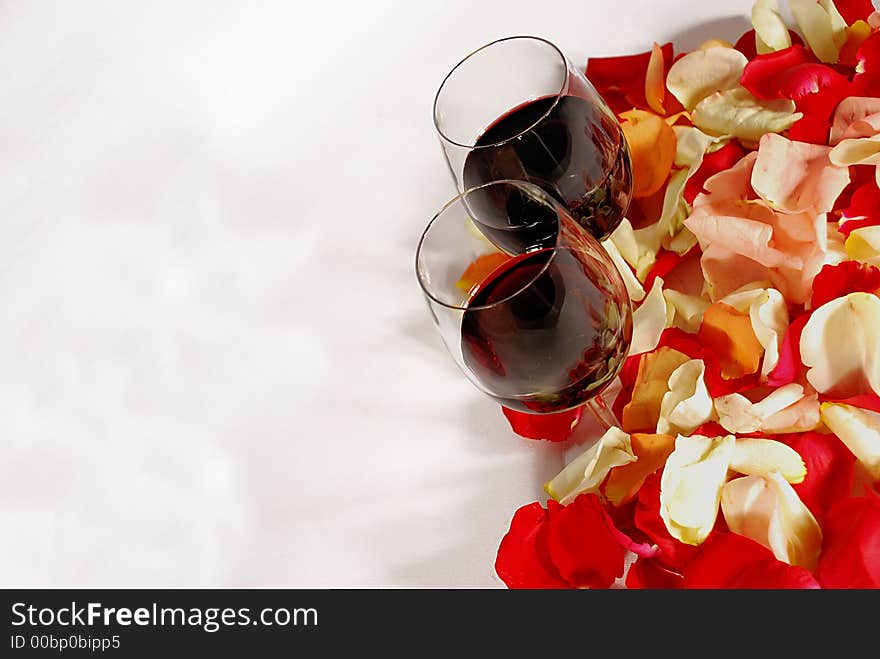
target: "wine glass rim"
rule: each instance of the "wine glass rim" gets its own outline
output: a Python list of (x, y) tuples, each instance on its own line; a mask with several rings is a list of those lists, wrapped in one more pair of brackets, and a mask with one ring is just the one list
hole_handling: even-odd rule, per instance
[[(568, 62), (562, 50), (552, 42), (542, 37), (530, 35), (514, 35), (497, 39), (474, 50), (461, 59), (445, 76), (436, 93), (433, 106), (433, 121), (438, 135), (447, 142), (455, 146), (467, 149), (480, 149), (497, 147), (513, 140), (530, 131), (547, 118), (556, 107), (564, 93), (568, 80)], [(558, 55), (565, 68), (566, 72), (561, 82), (559, 90), (553, 95), (553, 102), (540, 117), (524, 129), (509, 137), (489, 144), (463, 144), (449, 137), (441, 127), (438, 117), (438, 105), (442, 93), (447, 83), (456, 71), (469, 60), (480, 52), (504, 42), (513, 40), (529, 40), (538, 41), (550, 46)], [(525, 103), (535, 99), (525, 99)]]
[(477, 311), (490, 309), (505, 304), (533, 285), (547, 270), (556, 257), (558, 246), (558, 234), (556, 244), (550, 247), (525, 252), (524, 254), (535, 253), (542, 251), (552, 251), (543, 266), (520, 287), (504, 297), (489, 304), (479, 305), (469, 305), (466, 300), (463, 304), (453, 304), (438, 298), (430, 289), (429, 284), (425, 281), (420, 263), (424, 244), (432, 228), (445, 212), (455, 204), (464, 200), (466, 196), (482, 189), (497, 185), (512, 185), (533, 194), (537, 195), (557, 211), (559, 205), (539, 186), (520, 180), (502, 179), (472, 187), (462, 192), (444, 204), (432, 218), (422, 233), (416, 250), (415, 265), (416, 273), (419, 284), (426, 296), (433, 302), (448, 309), (458, 311)]

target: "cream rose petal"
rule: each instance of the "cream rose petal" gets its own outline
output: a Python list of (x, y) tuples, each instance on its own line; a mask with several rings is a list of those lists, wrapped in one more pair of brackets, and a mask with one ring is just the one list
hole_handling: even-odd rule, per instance
[(783, 20), (776, 0), (758, 0), (754, 3), (751, 13), (751, 21), (756, 33), (756, 43), (759, 44), (758, 50), (759, 54), (781, 50), (792, 46), (788, 27)]
[(574, 459), (555, 477), (544, 485), (547, 494), (565, 506), (581, 494), (596, 491), (605, 479), (612, 468), (636, 461), (637, 457), (632, 451), (630, 435), (617, 428), (610, 428), (598, 441)]
[[(845, 245), (846, 237), (839, 231), (841, 230), (830, 221), (827, 226), (827, 247), (823, 262), (823, 265), (836, 265), (850, 258), (846, 251)], [(840, 224), (841, 226), (845, 223), (841, 220)]]
[(711, 136), (692, 126), (673, 126), (677, 141), (676, 146), (675, 166), (682, 168), (698, 168), (702, 162), (704, 155), (715, 148), (719, 148), (730, 141), (722, 137)]
[(865, 467), (875, 480), (880, 480), (880, 414), (870, 410), (866, 410), (847, 405), (834, 403), (823, 403), (821, 410), (821, 416), (824, 423), (847, 447)]
[[(831, 150), (829, 158), (832, 163), (840, 167), (855, 165), (880, 165), (880, 135), (875, 135), (871, 137), (844, 139)], [(880, 167), (875, 172), (875, 176), (880, 186)]]
[(726, 480), (735, 440), (733, 436), (714, 438), (697, 435), (687, 437), (679, 435), (676, 440), (674, 450), (667, 460), (661, 476), (660, 514), (669, 533), (682, 542), (693, 545), (701, 544), (712, 530), (717, 516), (722, 489)]
[(813, 52), (823, 63), (838, 63), (840, 49), (847, 40), (846, 30), (847, 24), (841, 16), (831, 0), (788, 0), (792, 14), (805, 39)]
[(626, 262), (635, 269), (637, 278), (642, 282), (656, 261), (656, 254), (660, 247), (660, 240), (642, 230), (634, 231), (630, 222), (625, 218), (612, 234), (609, 239), (616, 247)]
[(778, 473), (771, 473), (766, 476), (747, 476), (731, 480), (722, 489), (721, 504), (726, 523), (732, 532), (748, 537), (771, 550), (778, 560), (810, 570), (815, 568), (821, 548), (822, 540), (821, 530), (816, 520), (787, 481)]
[(870, 226), (853, 230), (845, 241), (844, 248), (847, 256), (851, 259), (872, 265), (880, 265), (880, 226)]
[(626, 287), (630, 300), (637, 302), (643, 300), (646, 294), (642, 285), (637, 278), (628, 264), (620, 253), (614, 242), (609, 239), (602, 242), (603, 246), (620, 273)]
[(743, 87), (738, 87), (713, 94), (702, 100), (693, 111), (693, 120), (695, 125), (708, 134), (723, 136), (733, 136), (752, 143), (757, 143), (764, 134), (781, 132), (789, 128), (803, 116), (795, 111), (795, 102), (785, 99), (763, 100), (757, 99)]
[(788, 482), (796, 484), (802, 482), (806, 475), (806, 467), (801, 457), (795, 450), (783, 443), (773, 440), (761, 438), (737, 439), (733, 450), (730, 467), (734, 471), (751, 476), (767, 476), (774, 472), (780, 473)]
[(701, 425), (714, 418), (713, 400), (709, 394), (704, 379), (705, 365), (702, 360), (694, 359), (682, 364), (670, 375), (668, 383), (669, 390), (665, 393), (661, 401), (661, 409), (656, 432), (663, 434), (689, 433)]
[(675, 290), (664, 290), (664, 296), (668, 304), (672, 307), (674, 313), (673, 320), (673, 325), (690, 333), (696, 333), (699, 329), (704, 314), (711, 302), (703, 297), (688, 295)]
[(654, 281), (651, 290), (633, 314), (633, 333), (630, 348), (630, 355), (637, 355), (654, 350), (659, 342), (662, 332), (666, 328), (669, 317), (669, 312), (662, 288), (664, 279), (657, 277)]
[(751, 176), (752, 187), (761, 197), (775, 208), (787, 212), (811, 211), (815, 213), (826, 213), (832, 210), (835, 202), (850, 181), (849, 168), (834, 166), (829, 159), (830, 147), (791, 141), (784, 137), (772, 133), (763, 136), (760, 141), (757, 160)]
[(789, 319), (786, 301), (780, 292), (773, 288), (767, 288), (765, 282), (753, 282), (719, 300), (743, 313), (749, 313), (753, 331), (764, 349), (761, 373), (765, 377), (778, 363), (780, 348), (789, 324)]
[(764, 420), (768, 417), (799, 401), (804, 395), (803, 387), (795, 383), (791, 383), (775, 390), (759, 402), (753, 402), (741, 394), (735, 393), (717, 397), (714, 402), (719, 422), (729, 433), (746, 434), (762, 430)]
[(800, 351), (804, 365), (808, 367), (807, 379), (818, 392), (840, 397), (845, 397), (868, 393), (880, 393), (880, 353), (877, 336), (880, 325), (880, 299), (873, 294), (857, 292), (830, 301), (814, 311), (805, 326), (800, 339)]
[(712, 47), (707, 49), (694, 51), (679, 59), (670, 69), (667, 76), (667, 88), (681, 103), (688, 110), (693, 110), (700, 101), (714, 93), (737, 87), (748, 60), (743, 54), (734, 49), (722, 47)]

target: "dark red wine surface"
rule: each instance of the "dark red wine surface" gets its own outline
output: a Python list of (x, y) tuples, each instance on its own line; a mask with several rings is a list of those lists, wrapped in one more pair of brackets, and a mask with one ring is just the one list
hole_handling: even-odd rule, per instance
[(462, 320), (462, 350), (465, 363), (488, 391), (505, 406), (527, 412), (549, 412), (567, 409), (589, 400), (616, 376), (628, 350), (632, 329), (627, 299), (614, 296), (616, 291), (585, 257), (569, 249), (547, 249), (523, 255), (510, 260), (489, 276), (471, 298)]
[[(539, 98), (521, 105), (500, 118), (481, 135), (465, 161), (463, 179), (466, 189), (501, 179), (526, 180), (539, 185), (558, 199), (579, 223), (600, 239), (607, 237), (622, 220), (628, 208), (632, 185), (631, 165), (622, 132), (614, 119), (583, 98), (571, 96)], [(474, 208), (475, 220), (488, 226), (490, 235), (495, 223), (493, 219), (481, 222), (481, 209)], [(518, 254), (526, 250), (520, 249), (511, 251)]]

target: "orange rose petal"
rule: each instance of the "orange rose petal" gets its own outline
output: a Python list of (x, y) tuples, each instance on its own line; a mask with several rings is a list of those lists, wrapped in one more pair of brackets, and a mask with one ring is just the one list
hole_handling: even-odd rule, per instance
[(718, 356), (721, 364), (722, 377), (727, 380), (739, 378), (757, 372), (760, 366), (763, 349), (754, 332), (749, 314), (740, 312), (726, 304), (719, 302), (711, 305), (706, 311), (698, 333), (699, 340), (706, 348)]
[(665, 84), (665, 65), (663, 53), (660, 45), (655, 42), (653, 46), (646, 73), (645, 90), (645, 94), (647, 102), (650, 108), (660, 115), (665, 115), (663, 104), (666, 89)]
[(637, 431), (655, 430), (660, 416), (661, 401), (668, 388), (668, 380), (673, 371), (690, 359), (687, 355), (668, 347), (662, 347), (655, 352), (644, 354), (640, 362), (631, 400), (623, 409), (622, 418), (622, 428), (628, 432)]
[(618, 506), (628, 503), (636, 497), (646, 478), (662, 467), (674, 448), (675, 439), (672, 435), (658, 434), (636, 434), (631, 435), (631, 446), (634, 453), (637, 457), (637, 461), (612, 469), (605, 484), (604, 493), (607, 498), (613, 505)]
[(470, 293), (488, 277), (495, 270), (511, 258), (508, 255), (498, 252), (487, 254), (479, 257), (470, 264), (460, 278), (456, 283), (456, 287), (465, 292)]
[(674, 163), (677, 142), (675, 133), (662, 117), (647, 112), (635, 110), (621, 114), (624, 121), (622, 127), (630, 149), (633, 169), (633, 196), (638, 198), (651, 196), (663, 186), (667, 179)]

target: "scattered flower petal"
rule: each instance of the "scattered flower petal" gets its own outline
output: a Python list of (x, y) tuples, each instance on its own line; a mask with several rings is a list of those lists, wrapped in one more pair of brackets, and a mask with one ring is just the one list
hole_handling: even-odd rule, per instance
[(815, 310), (803, 330), (800, 340), (800, 354), (804, 365), (808, 367), (807, 378), (810, 383), (819, 393), (831, 396), (843, 397), (880, 391), (880, 352), (876, 337), (877, 329), (880, 325), (880, 299), (872, 294), (857, 292), (831, 301)]
[(674, 161), (676, 150), (676, 139), (675, 132), (660, 116), (641, 110), (632, 110), (621, 114), (623, 121), (621, 126), (629, 146), (633, 173), (633, 196), (638, 198), (650, 196), (659, 190), (667, 180)]
[(629, 432), (640, 430), (652, 432), (656, 429), (661, 412), (662, 399), (669, 389), (669, 380), (673, 372), (680, 366), (688, 361), (688, 357), (674, 349), (663, 347), (655, 351), (642, 356), (630, 403), (623, 409), (622, 420), (622, 427)]
[(789, 0), (789, 6), (797, 24), (806, 41), (815, 55), (822, 61), (828, 63), (836, 63), (839, 58), (839, 52), (846, 40), (846, 22), (839, 13), (831, 0)]
[(549, 496), (563, 505), (567, 505), (582, 493), (596, 492), (612, 469), (638, 460), (630, 444), (630, 435), (617, 428), (609, 428), (601, 438), (567, 465), (558, 475), (543, 486)]
[(880, 226), (868, 226), (852, 230), (845, 242), (845, 250), (850, 259), (869, 265), (880, 265)]
[(663, 52), (660, 44), (654, 43), (651, 53), (646, 71), (645, 90), (646, 101), (650, 109), (662, 116), (665, 112), (663, 105), (665, 94), (664, 78), (666, 71)]
[(795, 111), (795, 103), (786, 99), (766, 100), (757, 99), (743, 87), (737, 87), (726, 91), (716, 93), (702, 100), (693, 111), (693, 120), (695, 125), (708, 134), (722, 136), (732, 136), (755, 144), (764, 134), (781, 132), (789, 128), (804, 115)]
[(674, 312), (673, 325), (687, 332), (696, 333), (699, 329), (703, 317), (711, 302), (702, 297), (689, 295), (673, 290), (665, 290), (664, 295), (668, 304), (672, 307)]
[(660, 513), (668, 531), (673, 537), (687, 544), (697, 545), (706, 540), (714, 525), (736, 438), (731, 435), (714, 439), (695, 435), (688, 437), (679, 435), (676, 440), (675, 449), (666, 462), (661, 478)]
[(832, 403), (824, 403), (821, 408), (821, 416), (823, 421), (828, 427), (867, 469), (875, 480), (880, 480), (880, 413), (847, 405)]
[(508, 587), (517, 589), (566, 588), (567, 584), (559, 575), (549, 558), (544, 543), (539, 542), (539, 533), (546, 520), (546, 511), (539, 503), (535, 502), (519, 508), (513, 516), (509, 530), (500, 543), (495, 564), (496, 573)]
[(663, 395), (657, 427), (657, 432), (664, 434), (689, 433), (714, 417), (713, 401), (707, 389), (704, 379), (705, 365), (702, 360), (695, 359), (684, 363), (671, 374), (668, 382), (669, 390)]
[(755, 373), (759, 370), (764, 349), (758, 340), (753, 329), (750, 314), (741, 312), (722, 302), (716, 302), (706, 309), (698, 334), (703, 345), (717, 355), (720, 361), (722, 378), (734, 379)]
[(626, 262), (616, 245), (610, 238), (602, 242), (602, 244), (621, 275), (628, 293), (630, 300), (636, 302), (643, 300), (646, 294), (642, 285), (627, 262)]
[(794, 484), (794, 488), (800, 498), (823, 526), (825, 514), (834, 502), (844, 497), (849, 493), (852, 480), (854, 456), (835, 435), (815, 432), (807, 432), (802, 434), (788, 435), (780, 438), (800, 455), (806, 467), (806, 476), (803, 482)]
[(820, 418), (818, 396), (814, 394), (805, 395), (803, 387), (799, 384), (791, 383), (778, 388), (758, 402), (754, 403), (741, 394), (730, 394), (715, 399), (715, 408), (719, 418), (719, 423), (728, 432), (738, 434), (748, 434), (757, 432), (770, 433), (784, 433), (803, 432), (814, 429), (818, 425)]
[(666, 327), (669, 315), (662, 288), (663, 280), (659, 277), (654, 280), (652, 288), (642, 303), (633, 314), (633, 332), (629, 355), (636, 355), (651, 351), (656, 348), (662, 333)]
[(664, 466), (666, 460), (673, 450), (675, 438), (671, 435), (634, 433), (631, 437), (632, 450), (638, 460), (612, 468), (604, 487), (604, 493), (607, 499), (615, 506), (621, 506), (635, 499), (646, 478)]
[(778, 560), (810, 570), (815, 568), (821, 550), (822, 536), (820, 527), (810, 511), (801, 501), (789, 483), (779, 473), (771, 473), (766, 476), (747, 476), (732, 480), (725, 485), (722, 492), (721, 505), (726, 522), (731, 531), (747, 537), (770, 549)]
[[(634, 522), (637, 529), (648, 537), (651, 542), (658, 546), (659, 550), (656, 560), (666, 568), (679, 572), (697, 552), (698, 548), (692, 545), (684, 543), (673, 537), (668, 531), (660, 513), (661, 501), (661, 482), (662, 474), (656, 472), (645, 480), (644, 484), (639, 491), (634, 516)], [(723, 523), (723, 519), (719, 519), (719, 523)]]
[(745, 439), (738, 439), (734, 447), (730, 468), (734, 471), (751, 476), (768, 476), (773, 473), (778, 473), (790, 483), (795, 484), (803, 482), (806, 475), (806, 467), (800, 455), (793, 449), (784, 443), (768, 439), (759, 438)]
[(811, 306), (817, 308), (833, 300), (854, 292), (862, 292), (873, 293), (880, 288), (880, 268), (852, 261), (845, 261), (836, 265), (825, 265), (814, 280), (811, 301)]
[(562, 442), (569, 438), (574, 428), (580, 421), (583, 411), (583, 407), (578, 407), (572, 410), (551, 414), (533, 414), (516, 411), (502, 406), (502, 412), (507, 419), (513, 431), (517, 434), (525, 438), (537, 440), (545, 440), (553, 442)]
[(842, 100), (835, 111), (829, 137), (829, 144), (835, 146), (845, 139), (868, 137), (880, 131), (880, 98), (851, 96)]
[(751, 13), (751, 21), (755, 31), (757, 52), (762, 53), (782, 50), (791, 46), (791, 41), (788, 28), (781, 16), (776, 0), (758, 0), (754, 3)]
[(689, 562), (684, 571), (684, 587), (690, 589), (816, 589), (820, 586), (806, 569), (789, 565), (776, 559), (769, 550), (745, 536), (727, 532), (715, 532), (702, 546), (694, 559)]
[(865, 497), (844, 499), (835, 504), (829, 512), (825, 526), (826, 543), (816, 571), (816, 576), (824, 588), (880, 588), (880, 503), (880, 497), (869, 491)]
[(667, 88), (687, 110), (693, 110), (699, 102), (713, 94), (737, 87), (743, 71), (748, 61), (744, 55), (735, 49), (720, 47), (716, 47), (703, 50), (693, 51), (675, 62), (670, 69), (666, 82)]

